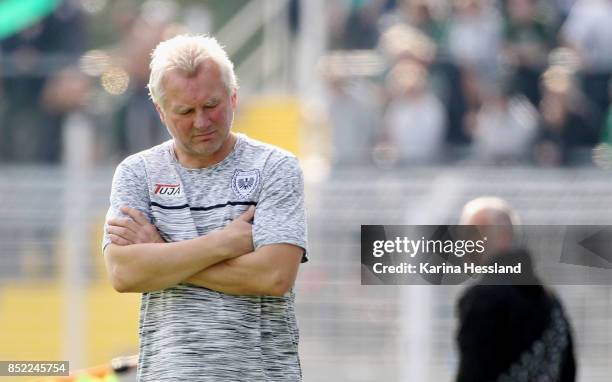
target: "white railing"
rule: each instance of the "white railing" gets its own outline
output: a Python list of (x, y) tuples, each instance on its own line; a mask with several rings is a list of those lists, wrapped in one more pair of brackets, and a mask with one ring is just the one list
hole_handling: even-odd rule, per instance
[(290, 63), (289, 56), (289, 37), (288, 10), (289, 0), (255, 0), (248, 3), (243, 7), (228, 21), (219, 30), (216, 35), (224, 46), (229, 56), (232, 57), (247, 45), (258, 32), (263, 31), (263, 39), (261, 44), (252, 49), (248, 55), (236, 68), (237, 75), (245, 91), (264, 90), (276, 87), (286, 88), (289, 82), (287, 75)]

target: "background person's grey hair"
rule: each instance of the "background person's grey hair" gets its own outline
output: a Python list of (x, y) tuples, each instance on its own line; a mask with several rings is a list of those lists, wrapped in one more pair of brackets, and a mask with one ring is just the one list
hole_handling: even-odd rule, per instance
[(510, 206), (506, 201), (500, 198), (486, 196), (488, 197), (479, 197), (468, 202), (463, 208), (460, 220), (460, 224), (466, 224), (466, 221), (470, 220), (475, 214), (484, 210), (489, 213), (490, 221), (490, 225), (505, 225), (516, 226), (520, 225), (520, 219), (517, 213)]
[(196, 73), (199, 65), (206, 59), (210, 59), (219, 65), (223, 80), (230, 92), (238, 88), (237, 79), (234, 70), (234, 66), (223, 48), (214, 37), (199, 35), (179, 35), (158, 44), (152, 53), (151, 57), (149, 82), (148, 84), (149, 94), (153, 102), (162, 107), (164, 98), (164, 91), (162, 83), (164, 74), (168, 71), (175, 69), (183, 71), (188, 75), (192, 75)]
[(488, 238), (488, 247), (493, 253), (500, 250), (507, 250), (514, 242), (515, 246), (520, 239), (520, 218), (514, 209), (504, 200), (497, 197), (486, 196), (477, 198), (466, 203), (462, 211), (459, 225), (477, 225), (480, 233)]

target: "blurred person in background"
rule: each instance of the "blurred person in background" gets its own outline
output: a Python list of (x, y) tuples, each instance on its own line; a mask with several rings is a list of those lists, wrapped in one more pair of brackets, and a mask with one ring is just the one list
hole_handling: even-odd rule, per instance
[(376, 45), (379, 37), (378, 22), (384, 7), (384, 1), (380, 0), (350, 0), (346, 2), (329, 2), (327, 14), (330, 20), (327, 24), (331, 25), (329, 47), (333, 49), (354, 50), (352, 49), (373, 49)]
[(498, 54), (501, 44), (503, 21), (499, 11), (492, 0), (454, 0), (453, 5), (453, 11), (448, 28), (448, 47), (451, 57), (461, 66), (470, 72), (478, 79), (485, 82), (490, 82), (497, 79)]
[(420, 0), (398, 0), (397, 9), (393, 12), (384, 15), (381, 19), (381, 27), (385, 30), (396, 24), (403, 24), (417, 29), (429, 37), (438, 45), (444, 45), (447, 37), (446, 21), (439, 16), (441, 12), (437, 11), (436, 1)]
[(612, 78), (609, 82), (608, 86), (610, 97), (610, 105), (608, 106), (605, 121), (604, 130), (602, 136), (602, 141), (612, 147)]
[(473, 141), (473, 155), (480, 161), (497, 164), (526, 162), (537, 131), (538, 115), (537, 110), (525, 96), (515, 94), (510, 88), (509, 84), (502, 84), (498, 89), (491, 89), (490, 95), (486, 99), (478, 112), (471, 114), (468, 118), (468, 131)]
[(580, 90), (573, 73), (566, 68), (556, 66), (550, 68), (542, 75), (541, 82), (543, 96), (539, 106), (540, 116), (540, 123), (533, 151), (533, 157), (536, 164), (544, 166), (556, 166), (568, 164), (573, 153), (580, 155), (579, 149), (585, 149), (586, 158), (590, 158), (590, 150), (598, 141), (597, 111)]
[(552, 0), (552, 3), (555, 8), (559, 13), (559, 16), (561, 21), (565, 21), (572, 7), (577, 0)]
[(380, 106), (376, 99), (378, 90), (365, 79), (350, 79), (338, 73), (334, 74), (330, 73), (327, 78), (329, 92), (330, 94), (328, 114), (332, 129), (332, 162), (334, 167), (343, 167), (355, 165), (366, 165), (372, 162), (372, 152), (376, 139), (380, 133)]
[(515, 229), (520, 224), (517, 215), (504, 200), (492, 197), (481, 197), (468, 202), (463, 209), (459, 224), (476, 226), (482, 237), (487, 237), (486, 251), (476, 261), (482, 265), (498, 263), (511, 265), (522, 264), (522, 273), (514, 283), (511, 275), (486, 274), (477, 283), (466, 290), (458, 301), (457, 309), (459, 318), (459, 325), (456, 339), (460, 358), (456, 382), (516, 381), (534, 381), (571, 382), (575, 380), (576, 370), (571, 326), (565, 314), (560, 300), (548, 289), (544, 287), (534, 271), (529, 253), (515, 244)]
[[(4, 78), (0, 84), (4, 111), (0, 115), (0, 160), (7, 162), (30, 162), (57, 163), (61, 160), (62, 148), (62, 127), (65, 115), (79, 105), (87, 88), (84, 77), (75, 68), (66, 68), (76, 63), (80, 53), (84, 50), (86, 37), (84, 19), (80, 5), (72, 1), (65, 0), (60, 3), (51, 14), (28, 28), (0, 41), (4, 67), (0, 71)], [(71, 74), (75, 75), (75, 83), (71, 83)]]
[(299, 336), (295, 315), (293, 286), (300, 262), (306, 260), (306, 229), (302, 173), (296, 157), (286, 151), (231, 132), (238, 90), (233, 64), (217, 41), (210, 37), (181, 35), (158, 44), (152, 56), (149, 91), (159, 115), (173, 139), (127, 158), (117, 167), (113, 181), (103, 243), (105, 261), (113, 287), (120, 292), (142, 293), (138, 381), (300, 381), (302, 377), (298, 353)]
[(150, 101), (146, 86), (148, 81), (150, 71), (149, 67), (150, 53), (170, 30), (172, 14), (157, 15), (148, 15), (142, 12), (133, 20), (126, 36), (122, 41), (119, 55), (125, 58), (125, 67), (130, 79), (128, 89), (125, 95), (125, 100), (115, 114), (113, 119), (112, 152), (121, 158), (153, 146), (170, 138), (153, 105)]
[(512, 73), (511, 81), (516, 91), (523, 94), (535, 105), (539, 104), (540, 100), (539, 79), (547, 65), (548, 52), (556, 45), (556, 16), (552, 8), (542, 8), (537, 0), (506, 0), (505, 9), (504, 45), (503, 50), (505, 58), (510, 66)]
[[(385, 52), (390, 58), (390, 67), (401, 58), (408, 58), (415, 59), (427, 68), (432, 89), (443, 103), (448, 125), (446, 132), (445, 140), (452, 144), (466, 144), (470, 139), (465, 133), (463, 125), (464, 116), (467, 110), (466, 97), (463, 91), (460, 68), (447, 55), (448, 37), (448, 6), (445, 1), (405, 0), (398, 1), (397, 11), (386, 16), (381, 22), (385, 31), (382, 38)], [(402, 50), (409, 54), (400, 53)], [(399, 51), (395, 55), (392, 51)]]
[(612, 75), (612, 16), (612, 0), (578, 0), (572, 8), (561, 30), (561, 38), (564, 43), (576, 50), (581, 60), (581, 70), (582, 88), (585, 94), (592, 102), (596, 109), (598, 136), (603, 126), (603, 116), (610, 100), (607, 85)]
[(396, 64), (387, 77), (387, 90), (390, 96), (390, 101), (386, 109), (384, 117), (387, 138), (390, 145), (394, 146), (401, 164), (413, 164), (434, 163), (441, 159), (446, 131), (446, 116), (444, 107), (440, 101), (433, 93), (430, 88), (427, 69), (418, 63), (406, 60)]
[(91, 79), (87, 76), (75, 66), (69, 66), (55, 73), (48, 81), (41, 96), (41, 99), (46, 110), (50, 115), (54, 115), (60, 117), (72, 111), (78, 110), (85, 105), (88, 94), (92, 87)]
[(451, 4), (452, 10), (449, 16), (446, 51), (448, 55), (448, 62), (445, 69), (449, 81), (450, 97), (446, 102), (449, 112), (450, 126), (448, 138), (450, 142), (463, 144), (472, 142), (473, 136), (469, 134), (468, 123), (470, 115), (480, 108), (485, 92), (496, 84), (498, 73), (498, 53), (501, 45), (502, 27), (502, 18), (493, 1), (487, 0), (453, 0)]
[(502, 29), (503, 25), (501, 16), (493, 1), (487, 0), (453, 0), (453, 9), (448, 28), (448, 50), (450, 58), (459, 68), (462, 88), (467, 104), (468, 110), (474, 110), (480, 107), (481, 101), (485, 96), (484, 92), (496, 85), (498, 78), (498, 55), (501, 45)]

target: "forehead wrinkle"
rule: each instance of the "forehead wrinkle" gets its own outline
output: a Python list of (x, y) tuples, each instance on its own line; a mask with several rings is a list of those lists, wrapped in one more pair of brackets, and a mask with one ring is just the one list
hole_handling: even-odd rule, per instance
[(172, 103), (181, 105), (190, 106), (203, 104), (214, 98), (221, 98), (222, 93), (226, 88), (221, 77), (220, 69), (214, 61), (210, 60), (204, 60), (198, 67), (196, 71), (192, 73), (176, 68), (169, 71), (163, 80), (166, 91), (167, 99), (172, 99)]

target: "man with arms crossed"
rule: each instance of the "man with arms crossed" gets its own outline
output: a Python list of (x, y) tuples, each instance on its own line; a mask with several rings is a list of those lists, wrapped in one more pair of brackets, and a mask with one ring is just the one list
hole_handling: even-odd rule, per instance
[(296, 158), (289, 153), (230, 131), (237, 102), (237, 85), (232, 63), (214, 38), (182, 35), (160, 43), (152, 54), (149, 91), (156, 108), (173, 139), (127, 158), (118, 166), (114, 176), (103, 246), (107, 270), (117, 292), (142, 292), (138, 381), (301, 381), (301, 372), (298, 355), (298, 331), (295, 317), (293, 286), (300, 261), (305, 261), (306, 235), (302, 174)]

